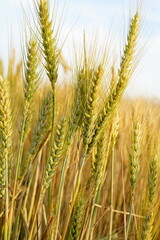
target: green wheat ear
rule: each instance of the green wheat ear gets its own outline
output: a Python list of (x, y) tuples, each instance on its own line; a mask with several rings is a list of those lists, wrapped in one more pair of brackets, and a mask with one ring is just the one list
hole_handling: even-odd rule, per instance
[(12, 148), (13, 145), (12, 140), (13, 127), (12, 126), (11, 107), (11, 105), (9, 95), (9, 86), (8, 81), (3, 79), (1, 75), (0, 76), (0, 186), (1, 184), (0, 191), (0, 198), (4, 199), (5, 195), (5, 187), (8, 186), (9, 172), (9, 168), (11, 167), (13, 159), (12, 160), (13, 155)]
[(34, 130), (33, 135), (32, 142), (31, 140), (30, 154), (33, 156), (37, 153), (46, 135), (47, 131), (51, 130), (52, 122), (52, 94), (50, 91), (47, 96), (47, 97), (44, 98), (39, 114), (37, 123)]
[(79, 195), (75, 204), (75, 207), (73, 215), (71, 219), (71, 221), (68, 233), (66, 239), (67, 240), (79, 240), (81, 235), (82, 230), (84, 222), (85, 213), (86, 205), (86, 201), (84, 196), (79, 194)]
[(130, 229), (131, 222), (132, 218), (132, 213), (134, 204), (135, 196), (135, 189), (138, 178), (139, 169), (140, 163), (140, 157), (141, 139), (141, 125), (139, 121), (135, 121), (137, 122), (133, 122), (132, 133), (131, 154), (130, 152), (130, 175), (131, 193), (130, 211), (129, 219), (128, 217), (127, 235), (128, 236)]
[(83, 68), (83, 69), (78, 70), (75, 83), (74, 86), (74, 93), (70, 116), (69, 121), (69, 129), (67, 139), (67, 144), (70, 145), (77, 130), (77, 129), (82, 127), (84, 114), (86, 98), (86, 83), (88, 78), (88, 74), (90, 76), (92, 73), (92, 71), (89, 71), (89, 72)]
[(138, 177), (139, 167), (140, 148), (141, 134), (141, 126), (139, 122), (135, 122), (133, 128), (132, 145), (131, 147), (132, 149), (130, 156), (130, 181), (132, 190), (132, 194), (133, 196), (135, 192), (135, 188)]
[(58, 77), (58, 57), (57, 46), (55, 37), (53, 37), (53, 30), (52, 21), (50, 20), (49, 11), (49, 5), (47, 0), (40, 0), (38, 12), (39, 17), (39, 21), (41, 30), (41, 35), (42, 39), (43, 51), (45, 59), (45, 69), (46, 67), (48, 77), (51, 83), (53, 90)]
[(158, 178), (158, 160), (156, 154), (152, 159), (150, 163), (149, 169), (148, 184), (147, 188), (148, 192), (148, 201), (147, 212), (145, 220), (142, 227), (142, 234), (141, 239), (144, 240), (146, 239), (151, 240), (153, 239), (152, 232), (154, 219), (153, 215), (153, 211), (155, 196), (157, 186)]
[(38, 63), (37, 54), (37, 42), (33, 39), (32, 38), (29, 42), (27, 52), (27, 57), (26, 62), (24, 67), (25, 73), (24, 92), (25, 97), (24, 102), (24, 109), (23, 116), (21, 134), (22, 138), (22, 142), (23, 144), (26, 140), (31, 128), (31, 123), (33, 115), (33, 111), (32, 113), (33, 108), (34, 98), (35, 92), (39, 84), (37, 70)]
[(149, 169), (148, 185), (149, 186), (148, 199), (150, 204), (154, 204), (153, 203), (155, 196), (156, 189), (157, 185), (158, 177), (158, 160), (157, 156), (154, 156), (150, 164)]
[(88, 87), (86, 96), (84, 116), (83, 132), (84, 140), (84, 145), (87, 145), (90, 141), (91, 131), (93, 127), (93, 121), (95, 117), (96, 113), (96, 105), (98, 98), (99, 89), (102, 79), (104, 72), (104, 70), (102, 66), (98, 66), (95, 70), (91, 72), (91, 76), (88, 76), (88, 84), (87, 82)]
[(27, 156), (26, 157), (25, 161), (23, 161), (22, 169), (21, 170), (21, 174), (23, 174), (27, 168), (30, 163), (31, 165), (34, 159), (35, 159), (43, 145), (46, 140), (46, 136), (47, 138), (51, 129), (52, 123), (52, 94), (50, 91), (47, 96), (43, 99), (42, 105), (40, 109), (38, 119), (32, 135), (31, 144), (29, 152)]
[(138, 12), (137, 12), (132, 20), (127, 40), (127, 43), (125, 47), (124, 54), (122, 58), (118, 75), (119, 77), (118, 81), (115, 88), (113, 89), (109, 95), (104, 107), (103, 108), (97, 118), (93, 132), (92, 138), (88, 146), (88, 153), (90, 152), (97, 141), (98, 141), (100, 134), (104, 127), (106, 123), (109, 119), (114, 113), (117, 108), (117, 104), (118, 105), (127, 86), (131, 73), (131, 69), (134, 58), (134, 57), (139, 30), (139, 16)]
[(48, 188), (53, 178), (53, 174), (54, 175), (60, 159), (63, 153), (64, 149), (64, 145), (66, 133), (66, 129), (67, 121), (65, 117), (63, 117), (59, 123), (57, 125), (56, 132), (56, 136), (52, 146), (50, 157), (47, 163), (47, 164), (44, 176), (42, 189), (41, 194), (41, 200), (43, 200), (43, 197), (47, 188)]
[(96, 153), (92, 160), (92, 174), (91, 179), (92, 177), (93, 194), (94, 195), (96, 196), (99, 187), (103, 180), (103, 176), (104, 170), (105, 172), (104, 166), (106, 163), (106, 149), (107, 144), (106, 137), (106, 132), (102, 132), (100, 138), (98, 142), (97, 141)]

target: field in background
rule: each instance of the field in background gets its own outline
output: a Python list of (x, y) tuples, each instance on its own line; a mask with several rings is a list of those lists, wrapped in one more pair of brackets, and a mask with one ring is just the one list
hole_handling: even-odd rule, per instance
[[(135, 240), (141, 239), (156, 240), (160, 239), (160, 203), (159, 174), (160, 118), (160, 107), (156, 100), (138, 99), (123, 99), (124, 92), (128, 85), (136, 65), (136, 50), (138, 39), (140, 23), (140, 17), (137, 10), (131, 21), (127, 39), (118, 69), (113, 65), (109, 71), (106, 65), (105, 52), (101, 59), (96, 57), (96, 53), (87, 55), (85, 41), (81, 61), (76, 62), (75, 66), (68, 66), (57, 47), (56, 36), (51, 20), (47, 0), (40, 0), (37, 5), (38, 31), (36, 36), (32, 33), (26, 47), (26, 54), (22, 62), (17, 63), (14, 54), (9, 61), (7, 74), (4, 74), (3, 61), (0, 61), (0, 239), (35, 239), (74, 240), (83, 239), (87, 240), (128, 239)], [(57, 84), (60, 65), (64, 72), (61, 84)], [(65, 81), (70, 71), (71, 81)], [(103, 86), (108, 78), (107, 90)]]

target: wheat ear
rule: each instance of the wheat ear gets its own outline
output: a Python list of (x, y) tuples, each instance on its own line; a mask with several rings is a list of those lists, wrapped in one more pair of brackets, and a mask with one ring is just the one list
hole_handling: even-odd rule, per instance
[(23, 144), (27, 138), (29, 132), (31, 128), (31, 123), (33, 114), (32, 113), (34, 99), (34, 95), (37, 88), (39, 84), (37, 70), (38, 63), (37, 56), (37, 44), (35, 40), (33, 39), (32, 38), (29, 42), (28, 46), (27, 59), (25, 65), (25, 73), (24, 92), (25, 97), (24, 104), (24, 108), (22, 124), (21, 130), (22, 142)]
[(60, 159), (62, 155), (64, 148), (64, 143), (66, 131), (66, 125), (67, 121), (65, 117), (63, 117), (60, 122), (60, 123), (57, 124), (56, 135), (55, 140), (52, 146), (51, 152), (46, 168), (44, 176), (42, 189), (41, 194), (41, 199), (43, 199), (43, 197), (47, 188), (48, 188), (52, 180), (54, 174), (58, 165)]
[(141, 125), (139, 121), (135, 122), (134, 122), (133, 126), (132, 141), (131, 149), (130, 160), (130, 176), (131, 192), (131, 196), (130, 213), (128, 221), (127, 231), (126, 235), (127, 233), (127, 237), (129, 232), (131, 221), (131, 219), (133, 207), (134, 201), (135, 189), (138, 177), (139, 169), (139, 164), (140, 166), (139, 160), (140, 156), (141, 138)]
[(148, 239), (146, 240), (151, 240), (152, 238), (152, 232), (154, 219), (153, 216), (153, 211), (155, 196), (157, 184), (158, 178), (158, 162), (156, 154), (151, 161), (150, 164), (149, 168), (148, 185), (147, 187), (148, 191), (148, 202), (147, 211), (147, 215), (142, 227), (142, 234), (141, 239), (143, 240)]
[(48, 0), (40, 0), (38, 7), (39, 25), (40, 23), (42, 41), (42, 45), (45, 61), (45, 66), (47, 73), (49, 79), (52, 87), (52, 119), (51, 138), (51, 144), (52, 144), (54, 136), (53, 135), (54, 128), (55, 110), (55, 84), (58, 78), (58, 61), (59, 55), (57, 51), (57, 46), (56, 39), (53, 35), (53, 29), (52, 22), (50, 19), (49, 9), (49, 5)]
[(37, 153), (45, 137), (45, 133), (51, 129), (52, 123), (51, 121), (52, 117), (52, 94), (50, 91), (46, 98), (43, 101), (39, 114), (38, 120), (34, 130), (33, 136), (30, 149), (30, 154), (33, 156)]
[(57, 81), (58, 75), (58, 71), (57, 73), (58, 67), (58, 55), (57, 51), (56, 40), (53, 36), (53, 30), (52, 21), (50, 20), (49, 11), (49, 5), (47, 0), (40, 0), (38, 12), (41, 31), (42, 40), (44, 56), (45, 58), (45, 69), (46, 67), (48, 77), (51, 83), (53, 90), (55, 87), (55, 82)]
[(71, 219), (71, 223), (69, 228), (68, 235), (66, 238), (66, 240), (79, 240), (81, 236), (81, 232), (83, 227), (84, 219), (85, 215), (86, 203), (84, 196), (79, 195), (76, 202), (75, 207), (72, 218)]
[(34, 223), (35, 225), (36, 218), (39, 208), (43, 202), (44, 197), (45, 193), (49, 186), (52, 180), (55, 173), (60, 159), (62, 155), (65, 148), (64, 144), (65, 142), (66, 131), (67, 121), (65, 117), (62, 117), (62, 118), (58, 124), (57, 124), (55, 140), (54, 141), (52, 144), (51, 149), (51, 153), (49, 158), (47, 164), (44, 175), (41, 189), (39, 198), (38, 203), (36, 207), (35, 213), (31, 226), (31, 228), (28, 239), (31, 240), (34, 228)]
[(69, 121), (69, 129), (67, 139), (67, 144), (70, 145), (76, 132), (79, 127), (82, 127), (83, 121), (84, 113), (86, 98), (86, 82), (88, 78), (88, 76), (87, 72), (84, 68), (80, 70), (78, 70), (78, 71), (75, 85), (73, 90), (74, 92), (73, 101), (72, 103), (70, 116)]
[(30, 150), (28, 155), (26, 158), (25, 162), (24, 162), (21, 170), (22, 174), (23, 175), (28, 166), (28, 163), (31, 167), (31, 165), (38, 154), (44, 143), (46, 139), (46, 136), (48, 136), (50, 129), (51, 131), (52, 121), (52, 94), (50, 91), (47, 96), (44, 99), (42, 103), (41, 110), (40, 108), (38, 119), (35, 127), (34, 130), (31, 142)]
[(92, 75), (87, 78), (89, 78), (88, 81), (87, 86), (88, 84), (88, 90), (86, 96), (85, 106), (84, 117), (83, 131), (84, 141), (84, 145), (87, 145), (90, 141), (91, 132), (94, 118), (95, 115), (96, 105), (98, 97), (99, 87), (103, 76), (104, 70), (102, 66), (100, 66), (94, 71), (93, 71)]
[(106, 138), (104, 134), (106, 133), (102, 132), (100, 139), (97, 144), (97, 150), (95, 156), (92, 160), (92, 183), (93, 189), (92, 189), (94, 197), (95, 196), (96, 196), (98, 191), (99, 185), (102, 181), (103, 177), (103, 167), (105, 159), (106, 145), (107, 145)]
[(148, 183), (149, 187), (148, 199), (150, 204), (154, 204), (153, 203), (155, 196), (156, 189), (157, 185), (158, 177), (158, 161), (157, 156), (154, 156), (150, 164), (149, 173)]
[(132, 197), (134, 197), (136, 183), (138, 178), (139, 166), (140, 151), (141, 133), (141, 126), (140, 122), (136, 121), (138, 122), (134, 123), (133, 130), (132, 143), (132, 147), (131, 145), (132, 150), (130, 156), (130, 182), (132, 190)]
[(4, 198), (5, 192), (6, 181), (8, 181), (8, 168), (12, 161), (12, 137), (13, 131), (11, 113), (11, 105), (9, 95), (9, 90), (8, 81), (3, 79), (1, 75), (0, 76), (0, 142), (1, 146), (0, 151), (0, 159), (1, 163), (0, 174), (0, 186), (1, 184), (0, 191), (0, 198)]
[(8, 239), (8, 214), (9, 196), (8, 192), (9, 178), (9, 165), (11, 165), (12, 159), (12, 130), (13, 132), (12, 126), (11, 109), (11, 105), (9, 95), (9, 90), (8, 81), (3, 79), (1, 75), (0, 76), (0, 148), (0, 164), (1, 162), (0, 171), (0, 186), (1, 184), (0, 191), (0, 196), (1, 202), (5, 201), (5, 218), (4, 235), (4, 239)]
[(38, 61), (37, 58), (37, 44), (36, 42), (32, 37), (28, 45), (27, 53), (27, 57), (25, 65), (25, 71), (24, 69), (25, 74), (24, 93), (25, 94), (24, 107), (23, 117), (21, 126), (20, 135), (20, 142), (18, 151), (18, 155), (15, 173), (15, 179), (13, 189), (13, 193), (10, 210), (11, 209), (10, 213), (9, 226), (9, 239), (10, 237), (12, 224), (13, 216), (13, 210), (14, 204), (17, 185), (17, 181), (21, 164), (21, 161), (23, 153), (23, 149), (25, 141), (31, 128), (33, 101), (34, 95), (39, 83), (38, 79), (37, 68)]
[[(23, 117), (21, 125), (20, 138), (19, 153), (18, 158), (18, 162), (17, 166), (21, 164), (21, 160), (23, 152), (23, 146), (26, 140), (31, 129), (31, 123), (33, 115), (33, 108), (34, 98), (35, 92), (37, 88), (39, 83), (38, 79), (37, 68), (38, 63), (37, 56), (37, 44), (35, 40), (33, 39), (32, 38), (29, 42), (27, 52), (27, 57), (26, 62), (24, 68), (25, 68), (24, 73), (25, 73), (24, 90), (24, 106)], [(24, 163), (23, 164), (21, 167), (23, 167)]]
[(119, 78), (115, 88), (111, 92), (104, 106), (96, 120), (95, 127), (93, 132), (92, 139), (89, 144), (88, 149), (88, 154), (98, 140), (101, 132), (105, 124), (108, 120), (114, 113), (120, 101), (128, 83), (131, 73), (131, 69), (134, 58), (135, 51), (139, 30), (139, 13), (137, 12), (132, 20), (127, 40), (127, 43), (125, 47), (124, 54), (121, 61), (119, 72), (118, 71)]

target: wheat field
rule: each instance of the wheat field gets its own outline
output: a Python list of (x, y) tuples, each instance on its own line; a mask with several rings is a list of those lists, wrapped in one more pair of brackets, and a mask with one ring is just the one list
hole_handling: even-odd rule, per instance
[[(160, 200), (159, 175), (160, 107), (155, 100), (123, 98), (136, 66), (137, 47), (141, 25), (141, 16), (138, 10), (132, 16), (123, 53), (118, 67), (112, 66), (108, 72), (105, 57), (97, 60), (95, 52), (88, 57), (84, 40), (84, 51), (76, 66), (68, 66), (64, 60), (58, 44), (47, 0), (38, 0), (35, 5), (35, 9), (37, 20), (37, 32), (30, 30), (30, 36), (26, 43), (25, 55), (22, 61), (17, 62), (14, 51), (10, 56), (7, 74), (3, 65), (3, 58), (0, 62), (0, 239), (8, 240), (12, 239), (39, 240), (109, 240), (113, 239), (150, 240), (160, 240)], [(65, 78), (69, 71), (72, 80), (66, 83)], [(60, 74), (59, 69), (62, 65), (65, 74)], [(57, 83), (61, 75), (63, 78), (61, 84)], [(106, 78), (108, 82), (106, 90), (104, 86)]]

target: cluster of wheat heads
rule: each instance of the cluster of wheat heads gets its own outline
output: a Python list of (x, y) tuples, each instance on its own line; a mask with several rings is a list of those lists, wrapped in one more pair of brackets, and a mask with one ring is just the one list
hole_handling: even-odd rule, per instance
[[(40, 38), (33, 34), (28, 41), (24, 63), (15, 64), (15, 55), (11, 56), (8, 66), (7, 77), (4, 73), (2, 60), (0, 63), (0, 238), (5, 240), (14, 239), (45, 239), (64, 240), (75, 239), (97, 240), (116, 239), (153, 239), (158, 240), (160, 236), (160, 203), (159, 199), (160, 193), (158, 186), (159, 180), (158, 170), (159, 164), (160, 110), (154, 101), (146, 101), (142, 99), (121, 101), (132, 73), (140, 24), (140, 17), (137, 10), (131, 21), (126, 42), (117, 74), (111, 68), (110, 87), (108, 92), (103, 92), (103, 81), (106, 76), (104, 59), (99, 63), (94, 60), (90, 62), (85, 54), (83, 63), (77, 68), (75, 80), (70, 82), (67, 87), (57, 85), (60, 54), (57, 47), (57, 41), (50, 15), (48, 0), (40, 0), (36, 7), (38, 19)], [(40, 80), (42, 76), (39, 71), (39, 50), (43, 53), (43, 67), (47, 74), (49, 85), (40, 85)]]

